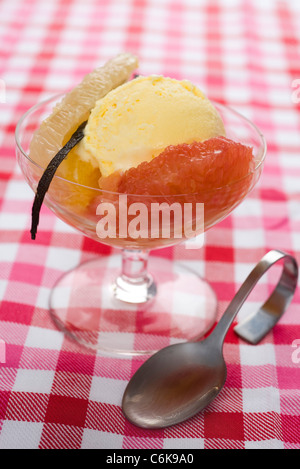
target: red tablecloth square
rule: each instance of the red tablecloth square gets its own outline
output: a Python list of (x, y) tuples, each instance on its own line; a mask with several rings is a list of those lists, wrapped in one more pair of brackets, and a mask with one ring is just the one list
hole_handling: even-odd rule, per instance
[(242, 441), (244, 438), (243, 413), (241, 412), (235, 413), (229, 412), (227, 413), (211, 412), (207, 411), (204, 416), (204, 437), (208, 439), (213, 438), (219, 438), (231, 440), (235, 440)]
[(69, 425), (73, 425), (79, 427), (83, 427), (85, 422), (86, 415), (88, 406), (88, 399), (80, 399), (72, 397), (61, 396), (57, 395), (51, 395), (48, 402), (47, 411), (45, 417), (45, 422), (52, 423)]

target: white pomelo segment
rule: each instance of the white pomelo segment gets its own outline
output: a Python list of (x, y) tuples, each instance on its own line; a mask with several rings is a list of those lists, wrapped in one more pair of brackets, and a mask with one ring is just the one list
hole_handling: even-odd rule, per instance
[(137, 58), (131, 54), (127, 53), (122, 53), (84, 77), (82, 81), (68, 93), (64, 97), (55, 107), (49, 117), (44, 120), (34, 134), (30, 146), (30, 158), (44, 168), (62, 147), (70, 136), (83, 121), (87, 120), (91, 110), (97, 101), (103, 97), (110, 91), (128, 80), (138, 65)]

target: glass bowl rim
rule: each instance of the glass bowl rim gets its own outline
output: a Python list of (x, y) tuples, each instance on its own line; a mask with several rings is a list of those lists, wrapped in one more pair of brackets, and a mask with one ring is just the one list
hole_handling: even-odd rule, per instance
[[(126, 195), (130, 197), (143, 198), (161, 198), (165, 199), (169, 197), (175, 198), (196, 196), (197, 194), (215, 192), (219, 191), (238, 183), (242, 181), (252, 174), (255, 174), (259, 168), (263, 165), (266, 156), (267, 148), (266, 140), (263, 134), (257, 126), (249, 119), (231, 107), (210, 99), (211, 103), (218, 108), (232, 113), (237, 117), (245, 121), (253, 129), (260, 139), (262, 148), (262, 155), (254, 169), (238, 180), (233, 181), (228, 184), (211, 189), (192, 193), (174, 194), (139, 194), (121, 193), (88, 186), (69, 180), (60, 176), (55, 175), (53, 180), (59, 180), (76, 186), (81, 188), (95, 191), (99, 193), (118, 196), (119, 195)], [(33, 165), (43, 172), (46, 169), (30, 158), (29, 154), (23, 149), (19, 136), (21, 126), (28, 116), (38, 108), (46, 105), (52, 101), (56, 101), (66, 95), (65, 91), (64, 93), (58, 93), (40, 101), (28, 109), (20, 118), (17, 123), (15, 131), (15, 139), (17, 147), (23, 156)]]

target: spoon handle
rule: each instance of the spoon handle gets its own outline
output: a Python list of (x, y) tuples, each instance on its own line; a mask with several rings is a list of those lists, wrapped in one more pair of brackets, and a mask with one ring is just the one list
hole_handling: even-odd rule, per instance
[(248, 276), (240, 288), (227, 308), (219, 322), (207, 340), (212, 340), (214, 344), (218, 346), (222, 345), (229, 328), (246, 299), (259, 280), (271, 266), (283, 259), (283, 268), (281, 276), (276, 287), (270, 296), (257, 312), (256, 311), (234, 328), (235, 332), (243, 339), (253, 344), (258, 343), (272, 328), (284, 313), (291, 301), (297, 286), (298, 270), (297, 262), (294, 257), (284, 252), (277, 250), (271, 250), (265, 255)]

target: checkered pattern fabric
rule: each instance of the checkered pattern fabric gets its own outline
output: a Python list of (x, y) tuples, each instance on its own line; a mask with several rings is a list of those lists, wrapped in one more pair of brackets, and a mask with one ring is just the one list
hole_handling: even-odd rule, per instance
[[(220, 316), (244, 279), (264, 254), (271, 249), (281, 249), (294, 255), (300, 261), (300, 5), (298, 1), (189, 0), (54, 0), (50, 2), (35, 0), (2, 0), (0, 7), (0, 348), (0, 448), (91, 448), (124, 449), (270, 448), (287, 449), (300, 448), (300, 295), (298, 289), (291, 305), (281, 320), (260, 344), (253, 346), (242, 341), (231, 330), (226, 338), (224, 353), (228, 368), (228, 377), (222, 393), (202, 412), (186, 422), (164, 430), (142, 430), (126, 421), (121, 410), (122, 394), (129, 379), (140, 364), (138, 360), (113, 358), (82, 349), (56, 329), (48, 315), (48, 297), (53, 284), (62, 273), (97, 255), (110, 256), (113, 250), (88, 239), (63, 223), (44, 207), (38, 239), (32, 243), (29, 233), (32, 193), (16, 165), (14, 131), (19, 117), (31, 106), (45, 97), (67, 89), (79, 82), (83, 75), (119, 52), (130, 51), (139, 56), (141, 74), (161, 74), (193, 80), (211, 98), (236, 108), (260, 127), (268, 143), (268, 151), (264, 172), (256, 189), (230, 216), (207, 233), (203, 250), (187, 250), (179, 246), (158, 251), (154, 255), (180, 261), (194, 268), (208, 280), (218, 296)], [(246, 309), (256, 308), (270, 288), (269, 280), (264, 280), (247, 302)]]

